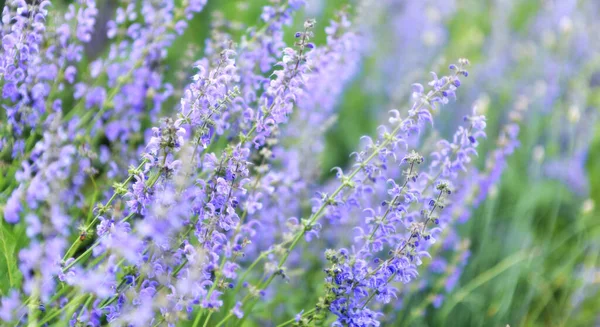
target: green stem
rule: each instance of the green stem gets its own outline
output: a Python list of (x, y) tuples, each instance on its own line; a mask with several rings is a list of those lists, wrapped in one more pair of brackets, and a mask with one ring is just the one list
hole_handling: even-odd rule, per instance
[[(74, 247), (78, 244), (79, 240), (79, 238), (77, 238), (72, 244), (68, 251), (65, 254), (62, 260), (64, 261), (71, 256), (70, 255), (70, 254)], [(86, 231), (92, 228), (96, 223), (101, 216), (101, 213), (98, 213), (94, 218), (85, 228)], [(114, 191), (112, 195), (109, 199), (104, 205), (104, 207), (106, 207), (110, 205), (116, 198), (118, 194)], [(133, 173), (127, 177), (123, 184), (128, 184), (134, 177)], [(136, 169), (137, 170), (142, 169), (143, 166), (147, 163), (147, 159), (143, 159), (141, 163)]]
[[(285, 326), (293, 323), (296, 322), (296, 317), (294, 317), (276, 326), (279, 327), (283, 327)], [(301, 316), (309, 315), (316, 311), (316, 308), (314, 308), (308, 311), (304, 312), (303, 312)]]
[(370, 235), (367, 241), (368, 242), (372, 241), (373, 238), (375, 234), (381, 225), (385, 224), (387, 217), (396, 203), (399, 199), (400, 195), (402, 195), (403, 191), (407, 185), (411, 176), (414, 165), (412, 162), (406, 179), (400, 190), (398, 195), (394, 197), (392, 201), (389, 205), (381, 220), (381, 223), (377, 224)]
[(198, 314), (197, 314), (193, 323), (193, 327), (198, 327), (202, 316), (203, 316), (202, 311), (202, 310), (200, 307)]
[(207, 327), (211, 317), (214, 312), (215, 311), (211, 311), (211, 313), (210, 311), (203, 325), (203, 327)]
[(466, 285), (462, 288), (455, 292), (454, 296), (448, 300), (448, 304), (445, 305), (442, 314), (443, 317), (447, 317), (449, 313), (456, 304), (464, 300), (473, 290), (489, 281), (504, 271), (524, 260), (528, 257), (536, 254), (537, 250), (532, 251), (525, 251), (517, 252), (506, 258), (495, 266), (486, 271), (473, 279)]
[[(216, 326), (215, 324), (215, 327), (219, 327), (221, 326), (233, 316), (232, 312), (228, 313), (226, 317), (221, 320)], [(204, 327), (206, 327), (205, 325)]]

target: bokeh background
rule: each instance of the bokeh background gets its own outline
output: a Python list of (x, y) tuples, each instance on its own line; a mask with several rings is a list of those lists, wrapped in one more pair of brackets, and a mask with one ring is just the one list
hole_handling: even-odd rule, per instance
[[(322, 44), (325, 40), (323, 29), (338, 9), (345, 7), (354, 16), (357, 27), (365, 37), (364, 52), (360, 70), (347, 87), (337, 107), (337, 118), (329, 129), (323, 160), (323, 180), (330, 177), (330, 167), (348, 165), (348, 155), (357, 147), (360, 136), (374, 133), (391, 108), (407, 109), (412, 82), (428, 80), (428, 71), (445, 71), (447, 65), (462, 56), (471, 60), (472, 67), (456, 102), (449, 105), (436, 121), (441, 133), (451, 134), (458, 121), (475, 106), (488, 116), (488, 139), (483, 145), (479, 162), (481, 168), (510, 110), (520, 107), (527, 110), (521, 128), (520, 146), (510, 159), (499, 184), (459, 230), (470, 255), (461, 275), (450, 284), (445, 274), (427, 277), (428, 284), (417, 288), (403, 300), (402, 310), (392, 315), (384, 325), (441, 326), (600, 326), (600, 127), (599, 117), (600, 94), (600, 0), (360, 0), (309, 0), (306, 9), (295, 18), (295, 25), (288, 30), (289, 41), (305, 18), (317, 19), (315, 44)], [(226, 24), (232, 35), (242, 36), (247, 27), (257, 24), (264, 0), (211, 0), (169, 52), (167, 78), (178, 90), (188, 79), (193, 61), (202, 57), (206, 40), (215, 24)], [(322, 281), (322, 273), (304, 274), (302, 284), (292, 284), (279, 293), (286, 301), (272, 301), (269, 308), (259, 310), (267, 320), (271, 314), (290, 316), (316, 300)], [(91, 59), (104, 53), (103, 39), (98, 38), (86, 49)], [(114, 2), (99, 2), (101, 13), (113, 12)], [(165, 114), (177, 107), (175, 102), (164, 106)], [(302, 292), (309, 295), (294, 300), (293, 292)], [(439, 304), (433, 293), (443, 295), (445, 300)], [(69, 2), (55, 2), (55, 6), (64, 6)], [(100, 24), (110, 17), (100, 15)], [(292, 303), (284, 308), (277, 303)]]

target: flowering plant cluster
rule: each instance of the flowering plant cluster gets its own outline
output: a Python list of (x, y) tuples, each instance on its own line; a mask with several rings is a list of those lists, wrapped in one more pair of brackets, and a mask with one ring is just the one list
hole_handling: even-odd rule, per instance
[[(468, 113), (452, 111), (451, 105), (469, 85), (469, 59), (449, 63), (443, 77), (431, 72), (430, 82), (412, 84), (408, 104), (397, 104), (374, 135), (363, 136), (347, 167), (333, 167), (336, 178), (324, 181), (322, 174), (327, 132), (339, 119), (335, 114), (342, 94), (368, 58), (369, 28), (361, 10), (340, 11), (324, 28), (308, 18), (295, 33), (286, 33), (305, 4), (305, 0), (272, 0), (262, 8), (258, 24), (241, 32), (232, 23), (216, 16), (202, 58), (182, 59), (187, 64), (180, 87), (166, 78), (171, 45), (186, 31), (192, 20), (207, 6), (206, 0), (166, 0), (118, 1), (113, 8), (98, 7), (95, 0), (76, 0), (63, 11), (48, 0), (8, 0), (2, 12), (0, 66), (1, 105), (0, 122), (0, 204), (3, 227), (23, 234), (22, 245), (12, 253), (5, 247), (8, 291), (0, 297), (0, 326), (177, 326), (237, 326), (256, 318), (266, 303), (274, 302), (281, 285), (301, 280), (308, 265), (318, 265), (320, 283), (302, 312), (284, 313), (280, 325), (380, 326), (387, 307), (400, 308), (412, 285), (423, 288), (427, 281), (419, 276), (445, 272), (446, 289), (452, 289), (469, 257), (469, 239), (461, 239), (456, 229), (491, 192), (519, 142), (519, 128), (527, 106), (515, 106), (502, 128), (483, 170), (476, 164), (480, 145), (486, 138), (486, 118), (478, 107), (467, 104)], [(449, 135), (437, 128), (447, 114), (462, 118)], [(444, 301), (444, 295), (435, 293), (431, 301), (437, 307)], [(456, 256), (448, 261), (445, 251)], [(5, 245), (9, 237), (0, 234)]]

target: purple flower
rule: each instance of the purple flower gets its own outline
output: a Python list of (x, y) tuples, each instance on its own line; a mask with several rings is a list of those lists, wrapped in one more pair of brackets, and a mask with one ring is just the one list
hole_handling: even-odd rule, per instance
[(13, 192), (6, 203), (4, 210), (4, 218), (8, 223), (15, 224), (19, 222), (19, 214), (22, 209), (21, 202), (21, 198), (23, 194), (22, 188), (19, 188)]
[(233, 314), (238, 318), (240, 319), (243, 318), (244, 314), (241, 307), (242, 305), (242, 303), (238, 301), (232, 310)]

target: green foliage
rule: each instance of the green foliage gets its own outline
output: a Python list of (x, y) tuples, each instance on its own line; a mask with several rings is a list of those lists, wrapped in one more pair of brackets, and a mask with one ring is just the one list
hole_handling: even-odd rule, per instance
[(0, 296), (6, 295), (11, 288), (17, 287), (20, 285), (22, 278), (17, 265), (17, 255), (18, 249), (22, 248), (26, 239), (24, 227), (22, 225), (15, 227), (6, 223), (3, 218), (0, 221), (0, 250), (1, 254), (0, 259)]
[(525, 31), (528, 25), (532, 19), (539, 9), (540, 5), (540, 1), (522, 1), (516, 5), (511, 15), (511, 26), (515, 29), (513, 30), (521, 32)]

